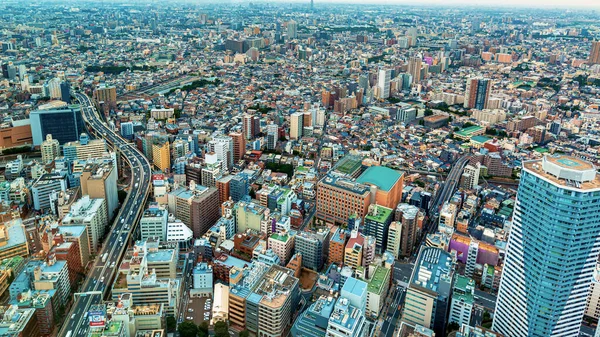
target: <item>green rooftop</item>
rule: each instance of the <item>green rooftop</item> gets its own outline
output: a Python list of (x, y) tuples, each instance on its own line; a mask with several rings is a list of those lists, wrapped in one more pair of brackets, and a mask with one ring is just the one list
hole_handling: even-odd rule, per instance
[(361, 168), (363, 158), (360, 156), (351, 155), (347, 155), (340, 159), (335, 165), (333, 169), (338, 171), (342, 173), (351, 175), (355, 172)]
[(543, 154), (543, 153), (547, 153), (550, 151), (546, 148), (538, 147), (534, 149), (535, 152)]
[(382, 295), (383, 288), (384, 284), (389, 281), (390, 269), (380, 266), (378, 266), (372, 278), (368, 283), (368, 291), (380, 295)]
[(106, 325), (103, 330), (97, 329), (100, 331), (95, 331), (89, 334), (90, 337), (113, 336), (121, 336), (121, 334), (122, 322), (118, 321), (112, 321)]
[(457, 132), (458, 135), (464, 137), (469, 137), (474, 133), (484, 129), (480, 126), (474, 125), (476, 126), (471, 126), (463, 129)]
[(271, 235), (270, 238), (274, 238), (272, 239), (280, 241), (284, 242), (287, 242), (290, 237), (289, 234), (280, 235), (280, 234), (275, 233)]
[(385, 191), (389, 191), (402, 177), (403, 173), (386, 167), (378, 166), (370, 166), (356, 181), (363, 184), (369, 184), (376, 185), (380, 189)]
[(376, 207), (377, 211), (375, 215), (373, 215), (370, 211), (365, 217), (365, 221), (370, 220), (379, 223), (385, 223), (390, 217), (393, 211), (392, 209), (379, 205), (374, 206)]
[(22, 263), (23, 263), (24, 259), (23, 257), (19, 256), (15, 256), (15, 257), (4, 259), (0, 262), (0, 269), (11, 269), (13, 270)]
[(484, 136), (478, 135), (480, 136), (475, 136), (471, 137), (471, 141), (472, 141), (483, 144), (484, 143), (490, 140), (491, 140), (491, 138)]

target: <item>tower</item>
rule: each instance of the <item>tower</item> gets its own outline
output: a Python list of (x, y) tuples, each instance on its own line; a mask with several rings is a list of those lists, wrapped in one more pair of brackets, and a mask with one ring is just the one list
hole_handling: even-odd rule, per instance
[(491, 81), (489, 79), (479, 78), (471, 78), (467, 80), (465, 93), (464, 106), (466, 108), (482, 110), (487, 108), (492, 85)]
[(597, 220), (600, 215), (600, 177), (592, 163), (573, 157), (559, 155), (545, 157), (540, 160), (524, 162), (513, 215), (513, 222), (509, 237), (504, 267), (500, 284), (493, 325), (493, 330), (508, 336), (527, 337), (558, 336), (578, 336), (581, 322), (586, 306), (586, 299), (593, 276), (600, 247), (600, 227)]
[(591, 64), (600, 64), (600, 41), (593, 41), (592, 44), (589, 57), (588, 63)]

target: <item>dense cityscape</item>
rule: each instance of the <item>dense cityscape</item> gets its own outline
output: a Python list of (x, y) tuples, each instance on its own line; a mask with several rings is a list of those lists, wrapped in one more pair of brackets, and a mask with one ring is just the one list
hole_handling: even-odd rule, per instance
[(0, 1), (0, 336), (5, 337), (446, 337), (600, 337), (600, 161), (600, 9), (540, 9), (480, 6), (342, 4), (323, 1), (274, 2), (36, 1)]

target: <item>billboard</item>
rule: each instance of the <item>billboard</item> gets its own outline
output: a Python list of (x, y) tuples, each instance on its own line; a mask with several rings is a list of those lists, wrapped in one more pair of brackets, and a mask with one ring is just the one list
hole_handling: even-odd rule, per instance
[(101, 327), (105, 326), (105, 312), (101, 311), (91, 311), (88, 313), (89, 321), (89, 326), (94, 327)]

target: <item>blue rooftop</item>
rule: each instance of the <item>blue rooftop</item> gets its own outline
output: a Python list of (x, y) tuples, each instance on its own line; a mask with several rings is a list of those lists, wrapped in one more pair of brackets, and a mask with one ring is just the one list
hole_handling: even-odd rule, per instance
[(345, 282), (342, 288), (342, 292), (346, 292), (352, 294), (356, 296), (362, 296), (365, 292), (366, 294), (367, 287), (367, 283), (365, 282), (352, 277), (349, 277)]
[(380, 189), (385, 191), (389, 191), (402, 177), (403, 173), (386, 167), (378, 166), (370, 166), (364, 173), (360, 175), (356, 181), (359, 183), (376, 185)]

